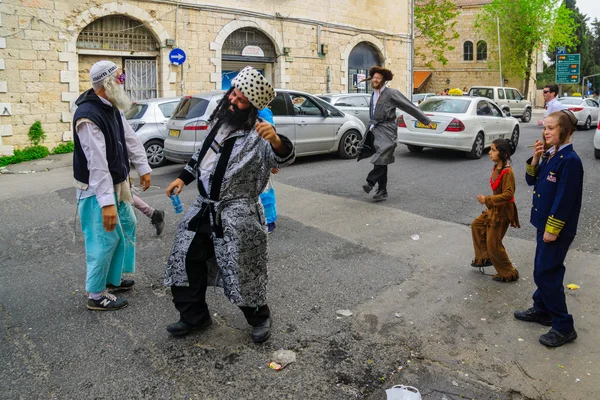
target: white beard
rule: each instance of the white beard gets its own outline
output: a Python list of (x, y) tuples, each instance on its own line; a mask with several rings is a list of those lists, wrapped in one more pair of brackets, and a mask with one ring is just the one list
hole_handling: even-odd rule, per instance
[(105, 90), (105, 94), (107, 98), (115, 107), (124, 112), (128, 111), (131, 107), (132, 103), (125, 92), (123, 85), (120, 85), (115, 82), (115, 78), (112, 76), (105, 80), (104, 85)]

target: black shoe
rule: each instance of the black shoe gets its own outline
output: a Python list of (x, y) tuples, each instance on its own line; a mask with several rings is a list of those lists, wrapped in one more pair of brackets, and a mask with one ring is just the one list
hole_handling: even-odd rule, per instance
[(208, 317), (208, 319), (196, 325), (190, 325), (185, 322), (181, 320), (174, 323), (168, 325), (166, 329), (171, 335), (176, 336), (183, 336), (188, 334), (192, 332), (204, 329), (208, 327), (212, 324), (212, 319)]
[(374, 186), (372, 184), (368, 183), (365, 184), (364, 183), (362, 187), (365, 193), (369, 194), (372, 190)]
[(156, 229), (156, 235), (159, 236), (162, 232), (164, 228), (164, 215), (165, 215), (164, 211), (160, 210), (154, 210), (154, 211), (151, 217), (151, 223)]
[(96, 300), (88, 298), (87, 307), (89, 310), (108, 311), (112, 311), (124, 308), (128, 306), (128, 301), (121, 297), (117, 297), (109, 293), (105, 293), (100, 299)]
[(111, 284), (107, 284), (107, 289), (124, 291), (130, 289), (134, 286), (135, 282), (135, 281), (131, 279), (123, 279), (118, 287)]
[(374, 196), (373, 195), (373, 200), (378, 201), (382, 201), (387, 199), (388, 197), (388, 195), (387, 190), (383, 189), (384, 190), (378, 190)]
[(539, 341), (546, 346), (551, 347), (558, 347), (575, 340), (577, 338), (577, 334), (575, 330), (573, 330), (569, 333), (563, 334), (553, 329), (552, 329), (547, 333), (540, 336)]
[(269, 316), (264, 322), (259, 325), (252, 327), (252, 332), (251, 336), (254, 343), (260, 343), (266, 341), (270, 336), (271, 319)]
[(519, 310), (514, 312), (515, 318), (523, 321), (532, 322), (537, 322), (543, 325), (548, 326), (552, 326), (552, 319), (551, 314), (547, 313), (543, 313), (536, 310), (536, 309), (532, 307), (526, 310)]

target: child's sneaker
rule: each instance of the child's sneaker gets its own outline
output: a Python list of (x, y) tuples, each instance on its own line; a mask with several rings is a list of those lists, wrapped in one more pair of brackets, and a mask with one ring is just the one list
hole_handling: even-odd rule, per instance
[(272, 233), (276, 227), (276, 226), (275, 222), (271, 222), (273, 223), (269, 223), (267, 224), (268, 232), (268, 233)]
[(88, 298), (87, 308), (90, 310), (107, 311), (112, 311), (124, 308), (128, 305), (128, 301), (122, 297), (118, 297), (105, 291), (101, 298), (97, 300), (90, 298)]
[(156, 229), (156, 235), (159, 236), (162, 232), (164, 228), (164, 215), (165, 215), (164, 211), (160, 210), (154, 210), (154, 211), (151, 217), (151, 223)]

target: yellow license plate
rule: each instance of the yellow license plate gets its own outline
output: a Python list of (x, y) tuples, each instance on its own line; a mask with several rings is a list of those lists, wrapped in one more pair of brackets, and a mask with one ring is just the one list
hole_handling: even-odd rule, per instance
[(174, 137), (178, 137), (180, 136), (180, 132), (181, 131), (172, 129), (170, 130), (169, 131), (169, 136)]
[(437, 128), (437, 124), (436, 123), (432, 123), (431, 126), (428, 126), (420, 122), (416, 122), (416, 125), (414, 125), (418, 128), (432, 129), (436, 129)]

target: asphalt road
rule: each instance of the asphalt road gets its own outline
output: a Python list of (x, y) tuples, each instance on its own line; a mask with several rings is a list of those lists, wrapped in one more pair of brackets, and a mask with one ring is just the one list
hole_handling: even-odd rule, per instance
[[(550, 351), (537, 344), (540, 328), (515, 321), (511, 311), (529, 304), (532, 291), (531, 265), (518, 265), (523, 278), (516, 283), (501, 286), (467, 266), (472, 252), (467, 224), (482, 210), (474, 196), (488, 192), (491, 162), (485, 158), (473, 161), (453, 152), (428, 150), (416, 155), (399, 146), (396, 163), (390, 168), (390, 199), (376, 206), (360, 189), (370, 164), (328, 156), (302, 158), (275, 178), (280, 214), (276, 231), (270, 238), (269, 302), (274, 316), (273, 337), (263, 345), (252, 344), (242, 314), (217, 290), (209, 289), (207, 297), (215, 323), (206, 332), (175, 340), (166, 333), (165, 326), (177, 318), (168, 289), (162, 287), (162, 274), (178, 220), (163, 190), (181, 169), (176, 165), (156, 170), (152, 179), (153, 187), (142, 195), (152, 205), (168, 212), (165, 233), (156, 238), (147, 218), (138, 215), (136, 288), (126, 294), (131, 306), (115, 313), (90, 312), (85, 309), (85, 256), (80, 230), (75, 218), (76, 203), (69, 167), (28, 175), (0, 176), (0, 398), (5, 399), (259, 399), (269, 398), (312, 399), (385, 398), (384, 390), (397, 383), (418, 386), (425, 399), (582, 399), (599, 392), (596, 341), (600, 325), (594, 307), (600, 300), (592, 289), (568, 296), (581, 338), (573, 345)], [(598, 205), (592, 200), (598, 180), (597, 161), (592, 158), (591, 132), (577, 132), (576, 147), (586, 166), (586, 193), (579, 234), (569, 260), (580, 267), (568, 270), (568, 278), (590, 289), (600, 284), (593, 268), (598, 265)], [(510, 230), (506, 243), (513, 260), (531, 260), (533, 249), (533, 230), (527, 225), (529, 190), (525, 185), (523, 164), (530, 150), (524, 146), (540, 133), (532, 123), (524, 125), (521, 143), (513, 159), (518, 178), (517, 197), (523, 228)], [(295, 350), (298, 362), (277, 373), (267, 367), (272, 352), (279, 349)], [(194, 188), (188, 186), (181, 196), (184, 205), (194, 200)], [(341, 318), (335, 311), (348, 308), (354, 315)]]
[[(483, 210), (475, 198), (479, 194), (490, 194), (489, 181), (492, 165), (486, 152), (480, 160), (467, 160), (461, 152), (446, 150), (426, 149), (421, 153), (412, 153), (403, 145), (399, 145), (396, 151), (396, 162), (389, 166), (388, 199), (384, 205), (427, 217), (467, 225)], [(371, 201), (370, 197), (360, 189), (368, 172), (372, 167), (367, 161), (342, 160), (332, 155), (300, 158), (277, 177), (275, 181), (319, 192), (367, 202)], [(583, 201), (577, 236), (571, 248), (600, 255), (600, 161), (594, 158), (593, 139), (594, 129), (587, 131), (576, 131), (574, 138), (574, 146), (584, 165), (584, 182)], [(532, 153), (532, 149), (525, 147), (542, 135), (533, 118), (530, 123), (520, 123), (521, 139), (512, 160), (516, 178), (516, 202), (519, 212), (521, 229), (509, 229), (508, 236), (534, 240), (536, 232), (529, 222), (532, 188), (525, 183), (525, 163)]]

